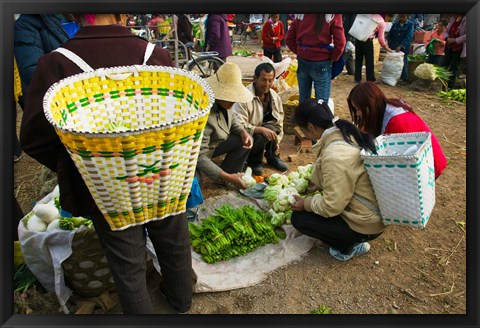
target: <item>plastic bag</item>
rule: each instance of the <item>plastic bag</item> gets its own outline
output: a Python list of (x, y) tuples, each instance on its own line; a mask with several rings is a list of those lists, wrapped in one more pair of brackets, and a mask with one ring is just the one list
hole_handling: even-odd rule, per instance
[(434, 55), (435, 53), (434, 44), (437, 40), (435, 38), (431, 40), (426, 47), (426, 53), (429, 55)]
[(404, 61), (404, 52), (388, 52), (385, 58), (384, 57), (383, 65), (381, 73), (381, 78), (382, 82), (386, 84), (391, 86), (395, 86), (399, 80), (403, 69)]
[[(25, 262), (32, 273), (47, 291), (55, 293), (59, 302), (61, 308), (65, 313), (69, 314), (66, 303), (72, 292), (65, 284), (63, 271), (61, 263), (69, 257), (72, 253), (72, 243), (75, 233), (74, 231), (58, 230), (54, 230), (47, 232), (33, 232), (26, 229), (25, 222), (29, 215), (28, 213), (20, 222), (18, 226), (18, 233), (20, 244)], [(58, 195), (58, 185), (53, 191), (42, 199), (37, 204), (53, 203), (54, 198)]]
[(355, 51), (355, 47), (353, 43), (349, 40), (348, 39), (345, 47), (345, 52), (353, 52)]

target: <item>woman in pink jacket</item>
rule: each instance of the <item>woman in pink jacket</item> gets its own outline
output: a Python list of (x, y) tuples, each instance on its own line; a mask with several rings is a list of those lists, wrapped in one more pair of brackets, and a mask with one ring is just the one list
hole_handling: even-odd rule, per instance
[(354, 82), (359, 83), (362, 79), (362, 69), (364, 58), (365, 60), (365, 66), (366, 80), (375, 82), (376, 81), (374, 69), (374, 46), (373, 41), (377, 35), (380, 46), (384, 47), (388, 53), (392, 51), (389, 47), (385, 39), (385, 28), (386, 24), (382, 16), (378, 14), (370, 14), (368, 15), (379, 23), (373, 32), (366, 41), (362, 41), (357, 39), (355, 41), (355, 67)]
[(420, 132), (430, 132), (434, 159), (435, 178), (438, 178), (445, 168), (447, 164), (447, 160), (437, 139), (426, 123), (418, 116), (408, 104), (401, 99), (393, 98), (387, 98), (380, 88), (373, 82), (368, 81), (356, 85), (351, 91), (347, 99), (350, 114), (354, 123), (363, 131), (371, 133), (375, 137), (384, 134)]
[(430, 36), (427, 40), (428, 45), (433, 41), (433, 53), (428, 55), (428, 59), (427, 62), (433, 64), (438, 65), (442, 65), (445, 53), (444, 51), (445, 49), (446, 40), (445, 40), (447, 36), (446, 31), (446, 27), (448, 24), (447, 20), (442, 20), (437, 22), (437, 26)]

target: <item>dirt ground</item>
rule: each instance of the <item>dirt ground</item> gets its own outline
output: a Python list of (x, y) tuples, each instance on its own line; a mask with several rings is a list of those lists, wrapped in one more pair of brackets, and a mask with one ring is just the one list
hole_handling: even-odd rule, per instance
[[(370, 243), (372, 247), (368, 254), (342, 263), (329, 256), (327, 247), (322, 245), (317, 246), (301, 259), (273, 272), (261, 283), (252, 287), (222, 292), (194, 294), (190, 314), (307, 314), (322, 305), (329, 307), (334, 314), (466, 314), (466, 172), (466, 105), (458, 102), (441, 100), (434, 92), (416, 92), (405, 86), (391, 87), (381, 83), (382, 90), (389, 96), (404, 98), (428, 124), (436, 135), (448, 159), (448, 166), (436, 182), (436, 206), (425, 230), (418, 230), (390, 225), (383, 235)], [(32, 202), (39, 199), (51, 190), (49, 185), (41, 192), (42, 167), (32, 159), (25, 155), (15, 166), (15, 194), (25, 214), (32, 209)], [(58, 313), (58, 307), (51, 295), (32, 293), (25, 298), (15, 297), (15, 313)], [(346, 98), (354, 84), (352, 76), (342, 74), (332, 82), (332, 95), (335, 105), (335, 114), (343, 118), (350, 119)], [(151, 293), (157, 313), (173, 313), (158, 292), (158, 276), (153, 273), (150, 277)], [(285, 161), (289, 155), (298, 153), (288, 123), (286, 133), (281, 145), (281, 156)], [(313, 154), (300, 152), (295, 162), (288, 163), (291, 169), (314, 161)], [(207, 180), (203, 188), (204, 197), (209, 197), (228, 192), (212, 185)], [(287, 117), (291, 114), (293, 107), (285, 106)], [(122, 313), (118, 305), (109, 313)], [(377, 79), (381, 68), (381, 62), (377, 67)], [(252, 43), (251, 48), (259, 50), (258, 46)], [(271, 169), (266, 173), (275, 173)]]

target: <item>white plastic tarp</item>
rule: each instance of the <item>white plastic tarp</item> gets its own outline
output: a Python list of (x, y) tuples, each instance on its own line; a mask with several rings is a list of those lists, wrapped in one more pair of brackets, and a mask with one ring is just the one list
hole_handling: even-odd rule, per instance
[[(200, 255), (192, 250), (192, 266), (197, 276), (197, 282), (194, 288), (194, 292), (210, 292), (230, 290), (251, 286), (262, 282), (267, 276), (271, 272), (301, 258), (304, 255), (312, 248), (317, 241), (300, 233), (290, 225), (284, 225), (281, 227), (285, 230), (287, 237), (276, 244), (270, 244), (262, 246), (252, 252), (242, 256), (229, 259), (231, 260), (217, 262), (213, 264), (208, 264), (201, 259)], [(260, 209), (269, 210), (264, 200), (258, 200), (242, 196), (234, 192), (228, 194), (210, 198), (193, 210), (197, 210), (198, 220), (202, 220), (210, 215), (215, 214), (215, 209), (220, 207), (225, 204), (229, 204), (235, 207), (241, 207), (247, 204), (252, 205)], [(157, 262), (155, 258), (153, 263)], [(158, 262), (156, 266), (158, 269)]]

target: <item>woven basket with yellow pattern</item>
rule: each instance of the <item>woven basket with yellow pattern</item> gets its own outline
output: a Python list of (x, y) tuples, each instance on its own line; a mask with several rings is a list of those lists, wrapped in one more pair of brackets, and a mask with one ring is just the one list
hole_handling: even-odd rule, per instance
[(186, 203), (193, 179), (203, 132), (214, 97), (210, 88), (204, 80), (189, 72), (176, 68), (157, 66), (127, 66), (101, 69), (68, 77), (51, 86), (44, 98), (44, 111), (48, 121), (52, 124), (76, 165), (98, 206), (112, 230), (122, 230), (129, 227), (186, 211)]

